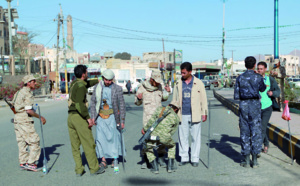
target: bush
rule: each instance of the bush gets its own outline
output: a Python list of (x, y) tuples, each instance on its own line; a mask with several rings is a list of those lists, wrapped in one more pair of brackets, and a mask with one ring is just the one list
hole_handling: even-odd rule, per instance
[(7, 98), (10, 100), (12, 100), (15, 93), (19, 90), (24, 86), (24, 83), (22, 82), (20, 83), (12, 85), (10, 84), (1, 85), (0, 88), (0, 99), (2, 99), (6, 97)]

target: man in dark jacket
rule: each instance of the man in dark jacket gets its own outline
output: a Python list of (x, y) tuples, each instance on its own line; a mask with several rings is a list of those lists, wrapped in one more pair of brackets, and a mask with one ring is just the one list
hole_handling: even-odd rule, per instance
[(90, 117), (87, 106), (87, 98), (86, 100), (87, 88), (88, 88), (98, 83), (98, 80), (87, 81), (88, 76), (87, 67), (84, 65), (78, 65), (74, 68), (74, 72), (77, 79), (72, 82), (70, 89), (68, 104), (69, 108), (68, 113), (68, 127), (70, 138), (73, 156), (76, 166), (75, 168), (76, 176), (82, 176), (85, 172), (82, 162), (80, 149), (80, 145), (82, 145), (87, 161), (89, 165), (91, 175), (95, 175), (100, 174), (104, 172), (104, 170), (100, 169), (98, 161), (95, 150), (95, 144), (91, 129), (94, 124), (93, 120)]
[(275, 79), (272, 77), (265, 74), (265, 73), (267, 69), (267, 64), (264, 62), (259, 62), (257, 66), (258, 73), (262, 75), (264, 78), (264, 84), (265, 82), (267, 88), (264, 92), (260, 92), (261, 98), (261, 115), (262, 135), (263, 142), (264, 146), (263, 151), (265, 153), (268, 153), (269, 143), (268, 137), (266, 131), (267, 125), (270, 119), (273, 109), (274, 107), (274, 110), (278, 110), (279, 108), (275, 98), (279, 97), (280, 95), (280, 90)]
[(248, 70), (242, 74), (237, 78), (234, 91), (234, 100), (240, 99), (239, 108), (239, 119), (240, 133), (241, 149), (241, 153), (245, 159), (241, 162), (241, 166), (246, 167), (250, 167), (250, 152), (252, 155), (253, 168), (258, 167), (257, 159), (257, 155), (261, 152), (262, 143), (261, 122), (261, 109), (260, 96), (259, 92), (264, 92), (266, 88), (263, 78), (261, 75), (254, 72), (256, 61), (254, 57), (250, 56), (245, 59), (245, 66)]
[(130, 80), (128, 80), (126, 84), (126, 87), (128, 91), (128, 95), (130, 96), (131, 84)]

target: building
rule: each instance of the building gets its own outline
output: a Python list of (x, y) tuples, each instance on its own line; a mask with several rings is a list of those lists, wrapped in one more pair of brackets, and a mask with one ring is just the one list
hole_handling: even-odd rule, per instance
[[(299, 75), (299, 57), (294, 55), (280, 55), (280, 61), (284, 63), (285, 63), (286, 75), (288, 76), (292, 76)], [(268, 65), (268, 68), (270, 63), (274, 63), (274, 56), (272, 55), (266, 55), (265, 58), (265, 60)]]
[[(0, 54), (3, 55), (8, 55), (10, 54), (9, 47), (9, 36), (8, 11), (7, 9), (3, 9), (3, 8), (4, 7), (0, 6)], [(11, 11), (11, 20), (12, 32), (12, 36), (14, 36), (16, 32), (17, 26), (14, 22), (14, 19), (20, 18), (18, 16), (18, 14), (16, 9), (12, 8)]]

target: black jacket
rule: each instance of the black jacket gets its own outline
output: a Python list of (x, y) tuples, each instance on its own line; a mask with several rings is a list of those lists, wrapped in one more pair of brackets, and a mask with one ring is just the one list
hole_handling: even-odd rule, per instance
[(281, 92), (275, 79), (276, 78), (274, 78), (270, 76), (269, 75), (270, 81), (270, 91), (274, 92), (273, 93), (273, 95), (272, 96), (268, 96), (271, 98), (272, 102), (272, 104), (273, 110), (278, 111), (280, 111), (280, 108), (277, 102), (276, 103), (276, 98), (278, 98), (279, 97)]

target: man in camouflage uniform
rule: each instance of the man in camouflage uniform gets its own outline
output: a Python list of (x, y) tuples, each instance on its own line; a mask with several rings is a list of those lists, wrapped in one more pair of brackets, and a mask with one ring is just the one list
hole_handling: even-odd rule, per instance
[[(161, 102), (163, 101), (167, 101), (169, 96), (170, 88), (166, 86), (164, 91), (163, 88), (163, 81), (161, 76), (161, 72), (156, 70), (152, 72), (150, 79), (147, 80), (142, 83), (138, 90), (136, 94), (135, 100), (135, 104), (139, 107), (142, 103), (143, 105), (143, 126), (145, 126), (153, 114), (156, 109), (157, 108), (162, 106)], [(145, 160), (143, 159), (142, 161), (143, 163), (141, 168), (143, 169), (146, 168)], [(161, 165), (165, 167), (167, 165), (162, 161), (160, 161)], [(145, 159), (143, 149), (141, 153), (143, 158)], [(159, 159), (163, 159), (162, 155), (158, 155), (162, 158)]]
[[(14, 119), (14, 125), (16, 136), (17, 141), (19, 149), (19, 156), (20, 168), (23, 169), (37, 170), (37, 161), (39, 160), (41, 149), (39, 145), (40, 139), (38, 135), (35, 130), (34, 125), (33, 117), (39, 118), (40, 117), (33, 109), (33, 103), (34, 99), (33, 95), (32, 90), (34, 90), (36, 85), (36, 78), (32, 75), (26, 75), (22, 80), (24, 83), (24, 87), (17, 92), (14, 96), (13, 101), (16, 113)], [(46, 122), (45, 118), (41, 116), (42, 123), (45, 124)], [(29, 152), (26, 150), (29, 146)]]
[(167, 146), (168, 150), (168, 162), (167, 171), (170, 173), (176, 170), (175, 157), (175, 151), (176, 145), (172, 137), (177, 130), (180, 121), (179, 117), (177, 113), (179, 109), (179, 102), (173, 101), (166, 107), (158, 107), (153, 114), (146, 125), (141, 131), (144, 136), (146, 130), (147, 131), (157, 119), (161, 117), (165, 112), (169, 114), (158, 124), (156, 128), (152, 131), (151, 136), (159, 136), (159, 141), (150, 140), (147, 142), (146, 155), (151, 165), (151, 172), (155, 173), (157, 174), (159, 170), (153, 150), (152, 151), (153, 147), (158, 146), (157, 153), (163, 155), (167, 153), (165, 149)]
[(250, 167), (250, 153), (252, 154), (252, 158), (253, 168), (258, 167), (257, 159), (257, 155), (260, 153), (262, 144), (261, 119), (261, 107), (260, 96), (259, 92), (264, 92), (266, 88), (263, 78), (261, 75), (254, 72), (256, 61), (254, 57), (250, 56), (245, 59), (245, 64), (247, 71), (240, 75), (236, 80), (234, 92), (234, 100), (240, 99), (239, 108), (239, 121), (240, 131), (241, 149), (241, 153), (244, 158), (241, 163), (241, 166), (246, 167)]

